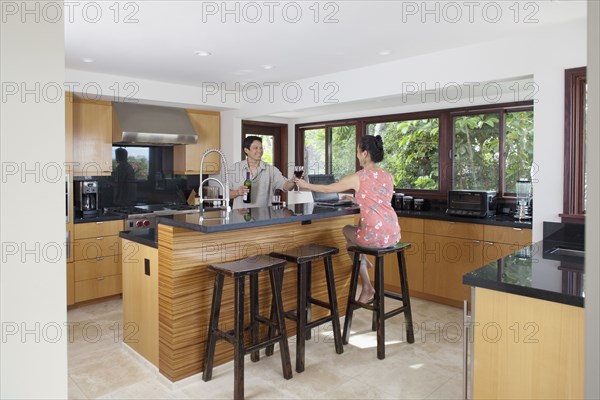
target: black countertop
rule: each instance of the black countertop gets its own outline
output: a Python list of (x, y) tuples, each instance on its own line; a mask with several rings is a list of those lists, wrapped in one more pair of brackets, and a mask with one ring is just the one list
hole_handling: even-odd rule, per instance
[(532, 227), (532, 220), (521, 220), (516, 219), (511, 215), (507, 215), (501, 214), (484, 218), (470, 217), (464, 217), (448, 215), (442, 211), (421, 211), (401, 210), (397, 210), (396, 213), (399, 217), (405, 217), (440, 220), (456, 222), (479, 224), (502, 226), (531, 229)]
[(327, 207), (317, 206), (313, 203), (294, 204), (288, 207), (272, 206), (243, 209), (237, 209), (230, 211), (228, 219), (223, 218), (225, 211), (208, 211), (203, 213), (203, 220), (199, 213), (187, 214), (180, 214), (158, 217), (157, 223), (172, 226), (180, 227), (205, 233), (219, 232), (282, 224), (296, 222), (311, 223), (309, 221), (359, 213), (359, 207)]
[(158, 248), (157, 230), (154, 228), (148, 228), (146, 229), (141, 229), (129, 231), (124, 231), (119, 233), (119, 237), (141, 244), (154, 248)]
[(550, 254), (550, 250), (542, 240), (499, 260), (484, 266), (463, 276), (463, 284), (478, 287), (580, 307), (584, 307), (584, 261), (583, 257), (564, 256)]

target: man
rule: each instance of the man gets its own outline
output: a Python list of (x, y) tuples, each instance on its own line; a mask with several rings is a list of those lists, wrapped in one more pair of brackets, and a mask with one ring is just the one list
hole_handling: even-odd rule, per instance
[(119, 205), (130, 205), (134, 203), (136, 193), (135, 180), (135, 173), (133, 167), (128, 162), (128, 151), (124, 148), (119, 148), (115, 150), (115, 156), (117, 163), (117, 165), (112, 173), (112, 176), (114, 184), (114, 204)]
[[(274, 166), (266, 164), (262, 161), (263, 150), (262, 139), (257, 136), (247, 136), (243, 141), (243, 150), (247, 159), (234, 164), (232, 170), (228, 171), (230, 182), (230, 198), (233, 199), (233, 209), (256, 207), (261, 207), (270, 205), (271, 197), (277, 189), (288, 191), (294, 188), (295, 184), (293, 180), (289, 180), (283, 176), (281, 172)], [(250, 172), (250, 176), (252, 181), (251, 198), (251, 203), (244, 203), (243, 198), (244, 194), (248, 193), (248, 188), (242, 184), (246, 180), (246, 172)]]

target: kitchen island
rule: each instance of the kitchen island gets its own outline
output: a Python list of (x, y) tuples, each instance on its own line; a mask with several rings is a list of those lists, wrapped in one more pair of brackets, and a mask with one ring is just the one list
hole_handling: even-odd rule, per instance
[[(158, 328), (155, 339), (145, 337), (152, 330), (142, 328), (145, 324), (139, 324), (134, 350), (141, 340), (157, 343), (157, 365), (161, 374), (174, 382), (201, 372), (215, 275), (207, 271), (206, 265), (225, 262), (286, 249), (309, 243), (317, 243), (338, 247), (341, 253), (333, 257), (334, 270), (339, 304), (346, 305), (351, 267), (342, 230), (343, 226), (355, 223), (359, 209), (355, 207), (340, 208), (318, 207), (311, 203), (297, 205), (286, 208), (281, 206), (233, 210), (227, 219), (222, 219), (223, 213), (219, 211), (204, 212), (202, 220), (199, 214), (184, 214), (158, 217), (158, 229), (139, 232), (122, 232), (123, 244), (123, 270), (138, 267), (149, 278), (158, 275), (156, 283), (157, 303), (146, 307), (156, 309)], [(285, 270), (283, 296), (285, 309), (294, 309), (296, 300), (296, 267), (290, 264)], [(233, 327), (233, 301), (227, 301), (232, 297), (233, 283), (226, 280), (220, 322), (222, 328)], [(317, 298), (327, 299), (324, 271), (317, 263), (312, 274), (312, 295)], [(267, 316), (270, 308), (270, 291), (266, 275), (260, 278), (260, 312)], [(233, 347), (222, 341), (216, 346), (215, 365), (233, 360)], [(152, 258), (144, 256), (142, 252), (153, 248), (153, 243), (157, 243), (158, 268), (152, 269)], [(295, 335), (295, 323), (286, 319), (289, 337)], [(128, 314), (134, 298), (128, 303), (124, 292), (124, 316)], [(318, 318), (328, 311), (314, 307), (313, 318)]]
[(510, 399), (537, 398), (552, 399), (583, 398), (584, 336), (584, 294), (583, 289), (584, 259), (579, 252), (567, 251), (562, 255), (548, 239), (533, 244), (465, 275), (463, 281), (474, 288), (472, 309), (473, 321), (472, 398), (483, 399)]

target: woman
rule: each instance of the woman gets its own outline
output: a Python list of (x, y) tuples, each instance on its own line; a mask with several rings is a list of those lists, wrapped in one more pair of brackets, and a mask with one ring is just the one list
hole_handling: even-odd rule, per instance
[[(357, 158), (362, 169), (344, 177), (338, 182), (328, 185), (311, 184), (301, 179), (295, 179), (296, 183), (300, 188), (320, 192), (328, 193), (341, 192), (353, 189), (356, 195), (354, 199), (360, 207), (360, 221), (358, 226), (348, 225), (344, 227), (343, 232), (349, 245), (358, 245), (363, 247), (382, 248), (393, 246), (400, 241), (400, 229), (395, 211), (391, 206), (391, 201), (394, 191), (394, 182), (391, 174), (376, 165), (383, 160), (384, 153), (382, 137), (378, 136), (363, 136), (357, 146)], [(372, 265), (363, 254), (361, 254), (360, 275), (362, 283), (362, 290), (358, 302), (369, 303), (373, 298), (375, 290), (370, 281), (367, 271)], [(351, 259), (355, 256), (349, 253)]]

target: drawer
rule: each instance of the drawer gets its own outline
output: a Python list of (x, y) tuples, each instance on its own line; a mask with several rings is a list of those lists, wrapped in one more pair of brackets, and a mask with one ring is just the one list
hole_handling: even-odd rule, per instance
[(401, 228), (401, 232), (423, 233), (424, 221), (423, 219), (414, 218), (398, 217), (398, 221)]
[(531, 229), (507, 227), (484, 225), (484, 241), (488, 242), (512, 244), (523, 246), (531, 244), (532, 238), (532, 233)]
[(120, 294), (122, 291), (122, 275), (114, 275), (106, 277), (75, 282), (75, 302), (80, 302), (113, 295)]
[(102, 236), (95, 238), (75, 240), (73, 252), (75, 261), (87, 259), (94, 259), (98, 257), (109, 257), (121, 254), (121, 242), (119, 236)]
[(483, 240), (483, 229), (484, 225), (478, 224), (461, 223), (448, 221), (424, 220), (424, 233), (434, 235), (458, 238), (462, 238), (476, 240)]
[(105, 236), (118, 235), (120, 231), (124, 230), (123, 220), (116, 220), (114, 221), (103, 221), (87, 223), (74, 224), (74, 238), (77, 239), (92, 238), (101, 236)]
[(121, 258), (120, 254), (115, 256), (105, 257), (101, 257), (97, 259), (75, 261), (74, 278), (75, 282), (91, 279), (95, 279), (100, 277), (104, 277), (121, 274), (122, 268)]

